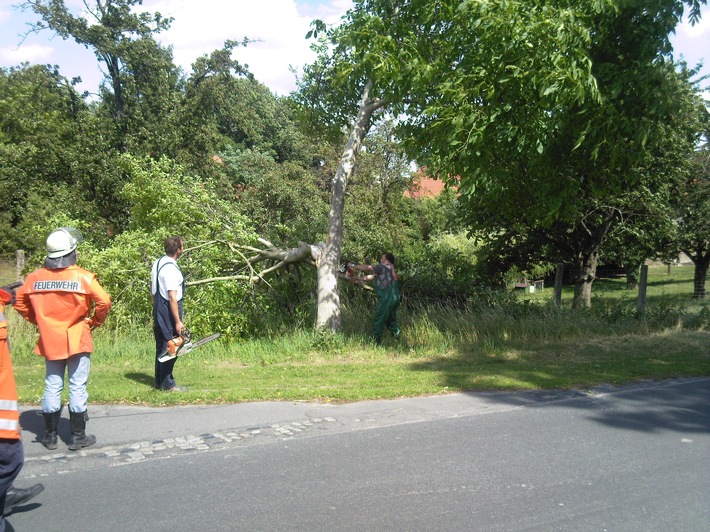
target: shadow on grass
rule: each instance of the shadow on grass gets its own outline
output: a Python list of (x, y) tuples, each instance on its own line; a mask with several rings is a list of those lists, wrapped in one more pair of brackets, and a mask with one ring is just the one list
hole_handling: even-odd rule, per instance
[(606, 292), (610, 291), (613, 292), (626, 292), (631, 293), (635, 291), (629, 289), (628, 290), (625, 279), (623, 283), (611, 281), (607, 279), (599, 279), (595, 281), (594, 285), (598, 292), (602, 290)]
[(648, 287), (654, 287), (667, 286), (674, 285), (680, 287), (687, 287), (689, 284), (692, 290), (693, 280), (692, 278), (690, 279), (656, 279), (648, 281)]
[(149, 387), (153, 388), (155, 381), (155, 377), (153, 374), (149, 374), (136, 372), (129, 372), (125, 373), (125, 377), (138, 383), (143, 384)]

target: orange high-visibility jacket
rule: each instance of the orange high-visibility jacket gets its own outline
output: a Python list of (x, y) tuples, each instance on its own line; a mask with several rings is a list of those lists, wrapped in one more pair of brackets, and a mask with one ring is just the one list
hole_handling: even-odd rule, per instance
[(10, 294), (0, 288), (0, 438), (9, 439), (20, 439), (20, 433), (18, 399), (17, 391), (10, 354), (7, 331), (8, 325), (4, 312), (6, 304), (10, 302)]
[[(106, 318), (111, 306), (110, 296), (99, 284), (94, 274), (75, 265), (61, 269), (40, 269), (30, 274), (23, 285), (16, 292), (15, 310), (39, 328), (39, 339), (34, 351), (49, 360), (62, 360), (79, 353), (93, 352), (93, 341), (90, 328), (100, 326)], [(92, 316), (92, 301), (94, 306)]]

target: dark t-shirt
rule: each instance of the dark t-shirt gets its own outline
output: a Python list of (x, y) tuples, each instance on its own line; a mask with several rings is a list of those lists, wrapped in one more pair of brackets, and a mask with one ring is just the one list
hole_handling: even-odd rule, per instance
[(389, 288), (398, 280), (393, 266), (381, 264), (373, 265), (373, 270), (376, 276), (376, 282), (378, 290), (385, 290)]

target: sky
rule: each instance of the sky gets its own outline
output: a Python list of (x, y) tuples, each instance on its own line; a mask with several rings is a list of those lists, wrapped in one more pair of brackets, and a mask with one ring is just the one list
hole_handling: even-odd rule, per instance
[[(193, 62), (199, 57), (221, 48), (228, 39), (241, 41), (246, 37), (253, 41), (246, 47), (238, 47), (232, 57), (242, 64), (247, 64), (257, 80), (269, 87), (272, 92), (285, 96), (295, 89), (295, 76), (291, 71), (291, 66), (299, 70), (316, 59), (305, 36), (309, 30), (311, 21), (318, 18), (328, 23), (336, 23), (352, 4), (351, 0), (143, 0), (142, 11), (175, 18), (170, 29), (157, 35), (156, 39), (164, 45), (172, 45), (174, 62), (189, 73)], [(84, 80), (77, 90), (94, 93), (103, 77), (94, 53), (71, 40), (64, 41), (49, 30), (27, 36), (23, 42), (20, 35), (27, 32), (27, 22), (37, 22), (40, 18), (31, 11), (24, 12), (16, 6), (23, 0), (0, 0), (0, 67), (17, 66), (21, 63), (59, 65), (59, 72), (68, 79), (79, 76)], [(83, 0), (64, 0), (71, 12), (77, 15), (84, 6)], [(95, 0), (87, 0), (90, 6)]]
[[(305, 36), (309, 30), (311, 21), (318, 18), (328, 23), (336, 23), (352, 4), (352, 0), (143, 0), (142, 10), (175, 18), (169, 30), (156, 36), (163, 45), (172, 45), (175, 62), (188, 74), (195, 59), (223, 46), (225, 39), (241, 41), (245, 36), (254, 41), (246, 47), (237, 48), (233, 58), (247, 65), (257, 80), (269, 87), (272, 92), (284, 96), (295, 90), (295, 76), (291, 69), (299, 70), (316, 59)], [(102, 76), (98, 62), (93, 53), (71, 40), (65, 41), (48, 30), (22, 38), (27, 31), (27, 23), (37, 21), (38, 17), (31, 12), (16, 7), (23, 0), (0, 0), (0, 67), (18, 66), (22, 62), (57, 65), (61, 74), (70, 79), (80, 76), (84, 82), (76, 87), (81, 92), (95, 93)], [(710, 75), (710, 6), (704, 6), (702, 22), (693, 27), (686, 23), (682, 24), (672, 38), (676, 58), (682, 56), (692, 66), (704, 59), (705, 65), (701, 73)], [(75, 15), (85, 6), (83, 0), (64, 0)]]

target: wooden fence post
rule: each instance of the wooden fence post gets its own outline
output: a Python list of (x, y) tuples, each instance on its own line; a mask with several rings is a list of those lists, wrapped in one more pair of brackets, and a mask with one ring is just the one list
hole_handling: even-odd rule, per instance
[(637, 304), (638, 311), (642, 313), (645, 311), (646, 305), (646, 296), (648, 273), (648, 265), (645, 264), (641, 266), (639, 285)]
[(557, 307), (561, 307), (562, 293), (562, 288), (564, 267), (564, 263), (558, 263), (556, 271), (554, 291), (554, 302)]
[(24, 269), (25, 265), (25, 254), (24, 250), (16, 250), (16, 280), (20, 282), (24, 281), (22, 273)]

